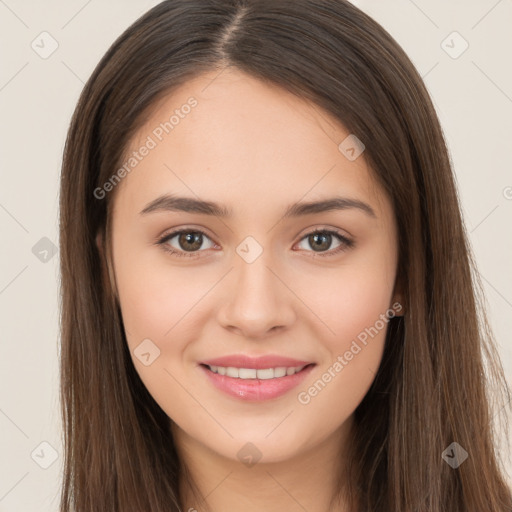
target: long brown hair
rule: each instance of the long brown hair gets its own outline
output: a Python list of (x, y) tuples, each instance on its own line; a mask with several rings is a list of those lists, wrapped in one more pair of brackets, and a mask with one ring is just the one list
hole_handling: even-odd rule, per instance
[[(111, 193), (100, 200), (94, 192), (120, 167), (124, 150), (156, 101), (198, 74), (231, 66), (309, 100), (333, 115), (366, 145), (365, 156), (374, 176), (391, 198), (399, 232), (398, 273), (404, 293), (405, 313), (390, 320), (382, 363), (371, 388), (355, 412), (355, 440), (351, 447), (348, 488), (352, 506), (368, 512), (399, 512), (512, 511), (512, 499), (496, 449), (495, 416), (511, 398), (485, 313), (483, 293), (464, 225), (447, 148), (435, 110), (419, 74), (398, 44), (381, 26), (346, 0), (168, 0), (157, 5), (134, 23), (113, 43), (87, 82), (73, 116), (64, 150), (60, 196), (61, 308), (61, 394), (65, 449), (61, 512), (159, 512), (180, 510), (179, 479), (186, 474), (170, 433), (169, 418), (150, 395), (137, 374), (128, 351), (119, 304), (109, 284)], [(445, 462), (441, 454), (456, 441), (469, 455), (457, 469)], [(94, 244), (98, 233), (102, 236), (104, 252)]]

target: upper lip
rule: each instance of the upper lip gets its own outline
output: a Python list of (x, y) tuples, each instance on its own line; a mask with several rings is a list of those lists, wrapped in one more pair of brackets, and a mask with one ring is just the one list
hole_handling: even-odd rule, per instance
[(264, 369), (282, 367), (294, 367), (305, 366), (309, 364), (314, 364), (310, 361), (307, 361), (275, 355), (265, 355), (257, 357), (252, 357), (242, 354), (234, 354), (207, 360), (201, 361), (200, 364), (204, 364), (210, 366), (216, 366), (242, 368), (255, 369)]

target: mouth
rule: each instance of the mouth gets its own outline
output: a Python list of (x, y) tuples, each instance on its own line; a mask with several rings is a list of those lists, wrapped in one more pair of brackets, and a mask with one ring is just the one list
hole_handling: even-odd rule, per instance
[(314, 365), (314, 362), (306, 365), (286, 367), (265, 368), (263, 369), (230, 367), (201, 364), (212, 372), (224, 376), (245, 380), (266, 380), (280, 378), (297, 374), (308, 367)]
[(246, 401), (263, 401), (281, 397), (300, 384), (317, 364), (311, 363), (299, 366), (264, 368), (252, 368), (217, 366), (201, 363), (200, 367), (210, 383), (214, 385), (217, 389), (232, 397)]

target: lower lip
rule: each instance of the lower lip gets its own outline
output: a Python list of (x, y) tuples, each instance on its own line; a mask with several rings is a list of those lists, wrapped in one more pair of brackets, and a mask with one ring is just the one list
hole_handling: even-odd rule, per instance
[(311, 364), (306, 367), (298, 373), (292, 375), (270, 379), (243, 379), (230, 377), (213, 372), (206, 366), (200, 365), (200, 367), (212, 384), (218, 389), (235, 398), (247, 401), (264, 401), (279, 397), (283, 395), (301, 383), (311, 371), (315, 365)]

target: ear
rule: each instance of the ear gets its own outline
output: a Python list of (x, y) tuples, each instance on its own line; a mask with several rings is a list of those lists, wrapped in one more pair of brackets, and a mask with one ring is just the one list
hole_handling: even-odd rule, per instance
[(97, 234), (95, 238), (95, 242), (100, 254), (101, 264), (105, 282), (110, 286), (110, 292), (114, 297), (116, 301), (118, 296), (113, 269), (112, 270), (110, 259), (104, 252), (103, 237), (104, 232), (103, 229), (100, 229)]
[(402, 280), (399, 275), (397, 276), (393, 293), (393, 297), (392, 299), (390, 308), (395, 312), (395, 316), (404, 316), (405, 308)]
[(96, 236), (95, 243), (96, 241), (96, 245), (101, 253), (102, 251), (103, 253), (103, 245), (102, 236), (102, 232), (103, 231), (99, 230)]

